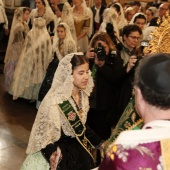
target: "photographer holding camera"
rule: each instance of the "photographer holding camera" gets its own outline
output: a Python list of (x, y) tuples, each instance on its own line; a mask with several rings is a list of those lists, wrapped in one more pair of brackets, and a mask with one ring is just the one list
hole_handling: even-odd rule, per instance
[[(130, 60), (124, 67), (123, 65), (123, 61), (120, 56), (115, 55), (116, 49), (112, 41), (109, 36), (106, 32), (97, 32), (91, 40), (89, 49), (86, 53), (86, 58), (89, 60), (90, 68), (92, 72), (92, 76), (94, 81), (94, 85), (95, 85), (90, 97), (90, 109), (88, 113), (87, 120), (87, 125), (90, 126), (101, 139), (105, 140), (109, 138), (111, 133), (111, 127), (117, 123), (116, 114), (115, 110), (117, 105), (117, 101), (119, 94), (118, 90), (121, 82), (124, 80), (128, 73), (134, 65), (134, 60)], [(97, 157), (97, 166), (100, 162), (100, 155), (98, 152)]]
[(116, 113), (118, 117), (116, 118), (119, 119), (131, 98), (132, 96), (133, 83), (134, 77), (134, 73), (135, 69), (138, 64), (138, 61), (142, 58), (143, 54), (143, 48), (142, 46), (138, 46), (139, 44), (142, 33), (142, 31), (139, 27), (139, 26), (132, 24), (133, 25), (128, 25), (123, 28), (122, 35), (123, 42), (118, 44), (117, 46), (118, 48), (118, 52), (117, 50), (118, 56), (120, 56), (121, 57), (123, 61), (123, 65), (125, 65), (132, 60), (134, 61), (133, 69), (130, 70), (128, 75), (125, 78), (120, 84), (119, 89), (119, 97), (117, 103)]
[(114, 45), (108, 34), (104, 32), (100, 32), (95, 34), (90, 43), (90, 49), (86, 53), (86, 57), (89, 61), (93, 79), (95, 85), (92, 93), (90, 97), (90, 109), (88, 114), (87, 123), (104, 141), (110, 136), (111, 131), (111, 127), (114, 123), (109, 120), (111, 116), (114, 120), (114, 110), (117, 104), (118, 93), (119, 83), (126, 77), (128, 73), (134, 64), (132, 59), (126, 66), (123, 66), (123, 60), (118, 56), (114, 54), (116, 50)]

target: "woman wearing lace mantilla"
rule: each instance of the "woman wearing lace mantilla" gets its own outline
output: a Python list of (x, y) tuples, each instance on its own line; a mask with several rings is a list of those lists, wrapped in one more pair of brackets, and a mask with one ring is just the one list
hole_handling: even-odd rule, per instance
[(53, 41), (53, 52), (54, 57), (52, 61), (50, 63), (47, 69), (46, 74), (46, 75), (42, 84), (39, 92), (37, 104), (37, 108), (38, 108), (40, 103), (43, 99), (46, 94), (50, 88), (53, 80), (54, 74), (57, 68), (58, 64), (58, 63), (62, 58), (68, 54), (75, 52), (77, 52), (77, 49), (76, 44), (72, 37), (70, 30), (67, 24), (65, 23), (61, 23), (57, 26), (55, 35)]
[(113, 25), (114, 29), (115, 30), (113, 30), (115, 34), (119, 39), (119, 33), (117, 21), (118, 15), (116, 11), (113, 7), (109, 7), (111, 8), (106, 8), (103, 13), (103, 22), (101, 23), (101, 27), (100, 25), (99, 31), (104, 32), (106, 32), (106, 29), (107, 23), (111, 23)]
[[(53, 170), (59, 169), (64, 170), (89, 170), (94, 168), (94, 162), (93, 157), (91, 151), (94, 146), (99, 147), (102, 143), (101, 139), (92, 132), (89, 128), (85, 126), (89, 104), (88, 98), (92, 90), (93, 84), (92, 78), (89, 74), (89, 66), (87, 62), (82, 53), (73, 53), (67, 55), (61, 60), (54, 76), (54, 79), (51, 88), (45, 97), (41, 104), (36, 117), (32, 130), (29, 141), (28, 146), (26, 153), (29, 154), (26, 159), (21, 169), (23, 170), (38, 169), (49, 170), (49, 166)], [(59, 158), (59, 162), (56, 161), (56, 157)], [(61, 155), (59, 154), (59, 150), (61, 151)]]
[(48, 32), (49, 32), (50, 36), (53, 36), (54, 34), (55, 20), (55, 16), (51, 9), (47, 0), (35, 0), (36, 8), (37, 9), (33, 9), (30, 14), (30, 16), (28, 20), (28, 24), (31, 30), (33, 23), (33, 19), (39, 17), (43, 17), (41, 18), (45, 19)]
[(18, 61), (18, 57), (20, 56), (23, 46), (24, 41), (27, 34), (29, 30), (29, 28), (26, 22), (28, 18), (30, 13), (30, 9), (26, 7), (20, 7), (15, 10), (15, 11), (12, 24), (10, 35), (7, 49), (4, 62), (5, 62), (5, 70), (4, 68), (5, 76), (5, 86), (6, 90), (9, 90), (11, 83), (12, 83), (13, 75), (15, 69)]
[(41, 17), (37, 18), (34, 18), (34, 22), (33, 27), (28, 33), (26, 37), (22, 52), (21, 53), (17, 66), (15, 70), (13, 78), (13, 83), (12, 81), (10, 92), (13, 96), (14, 100), (20, 97), (30, 100), (37, 100), (38, 96), (39, 89), (41, 85), (43, 79), (45, 75), (45, 73), (50, 61), (52, 60), (52, 49), (51, 40), (46, 28), (46, 24), (45, 20)]
[(112, 5), (112, 8), (116, 8), (115, 9), (118, 14), (117, 23), (118, 23), (117, 26), (118, 24), (119, 33), (121, 36), (121, 32), (124, 26), (126, 26), (128, 23), (126, 19), (125, 18), (124, 11), (122, 5), (120, 3), (116, 3)]
[(57, 26), (57, 27), (53, 42), (53, 52), (56, 52), (57, 58), (60, 60), (66, 55), (70, 53), (76, 52), (77, 51), (75, 42), (72, 37), (70, 30), (67, 24), (63, 22), (61, 23)]
[(78, 51), (85, 52), (87, 51), (89, 42), (89, 36), (91, 36), (92, 30), (92, 12), (86, 5), (85, 0), (73, 0), (73, 4), (74, 4), (72, 11), (73, 9), (73, 14), (74, 22), (76, 33), (77, 39), (77, 43), (79, 47)]

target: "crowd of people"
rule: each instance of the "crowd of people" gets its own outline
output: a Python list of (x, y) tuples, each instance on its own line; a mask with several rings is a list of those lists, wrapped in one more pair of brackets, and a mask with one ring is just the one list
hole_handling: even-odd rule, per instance
[[(169, 84), (170, 72), (168, 66), (170, 66), (170, 55), (164, 53), (156, 55), (146, 56), (143, 50), (148, 43), (141, 43), (151, 41), (153, 37), (153, 32), (169, 14), (170, 6), (169, 2), (159, 2), (147, 3), (145, 6), (139, 2), (135, 2), (128, 4), (122, 4), (118, 1), (114, 1), (108, 4), (104, 1), (100, 0), (89, 1), (81, 0), (65, 1), (57, 0), (47, 0), (23, 1), (23, 7), (19, 7), (15, 10), (11, 27), (9, 28), (4, 6), (2, 0), (0, 2), (0, 24), (0, 39), (2, 33), (9, 34), (9, 39), (4, 61), (5, 65), (4, 70), (5, 79), (4, 86), (7, 92), (13, 96), (13, 101), (19, 98), (23, 98), (31, 102), (36, 102), (36, 106), (38, 110), (30, 136), (26, 153), (28, 154), (21, 168), (23, 170), (37, 169), (46, 170), (52, 169), (65, 170), (89, 170), (98, 167), (102, 170), (121, 169), (131, 169), (135, 161), (135, 155), (138, 155), (138, 165), (135, 170), (139, 168), (154, 168), (155, 165), (168, 167), (168, 162), (162, 163), (159, 156), (165, 153), (160, 149), (162, 140), (169, 141), (170, 135), (161, 135), (156, 138), (156, 133), (160, 133), (162, 129), (154, 130), (155, 126), (161, 126), (166, 133), (169, 122), (163, 119), (170, 119)], [(137, 132), (129, 131), (121, 134), (115, 142), (115, 139), (119, 134), (113, 130), (122, 125), (126, 126), (124, 118), (132, 113), (136, 116), (131, 119), (132, 123), (135, 120), (144, 123), (143, 129), (137, 136)], [(150, 156), (146, 163), (141, 163), (140, 153)], [(151, 144), (159, 148), (160, 153), (152, 153)], [(156, 162), (154, 166), (151, 160), (152, 154), (156, 155)], [(147, 136), (153, 133), (153, 138), (147, 141)], [(159, 112), (159, 116), (154, 116)], [(149, 117), (149, 113), (154, 115)], [(166, 142), (163, 147), (167, 147)], [(146, 141), (150, 144), (145, 145)], [(148, 127), (152, 129), (147, 131)], [(163, 83), (164, 79), (168, 80)], [(103, 162), (103, 154), (105, 154)]]

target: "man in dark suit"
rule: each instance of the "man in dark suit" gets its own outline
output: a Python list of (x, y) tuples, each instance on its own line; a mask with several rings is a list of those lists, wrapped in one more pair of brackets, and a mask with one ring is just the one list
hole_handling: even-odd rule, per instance
[[(160, 24), (156, 22), (158, 21), (158, 18), (160, 18), (160, 22), (161, 24), (162, 17), (166, 15), (168, 11), (169, 14), (170, 12), (170, 3), (169, 2), (165, 2), (161, 4), (158, 9), (158, 17), (153, 18), (151, 21), (151, 23), (157, 23), (157, 25), (158, 27), (159, 25)], [(151, 27), (151, 24), (150, 25)]]
[(147, 6), (151, 7), (152, 6), (158, 8), (160, 8), (158, 7), (162, 4), (159, 2), (157, 1), (159, 0), (154, 0), (152, 1), (147, 3)]
[(93, 11), (93, 34), (97, 32), (98, 31), (101, 24), (103, 20), (103, 19), (102, 15), (106, 7), (106, 6), (102, 4), (102, 0), (94, 0), (94, 3), (95, 5), (91, 7), (92, 13)]

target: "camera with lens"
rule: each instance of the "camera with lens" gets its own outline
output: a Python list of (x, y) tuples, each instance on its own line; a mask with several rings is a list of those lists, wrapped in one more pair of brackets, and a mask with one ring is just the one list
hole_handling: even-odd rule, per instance
[(94, 47), (94, 50), (92, 50), (95, 54), (96, 52), (96, 55), (99, 61), (104, 61), (106, 58), (107, 57), (105, 49), (101, 43), (98, 43), (98, 45), (95, 49)]

